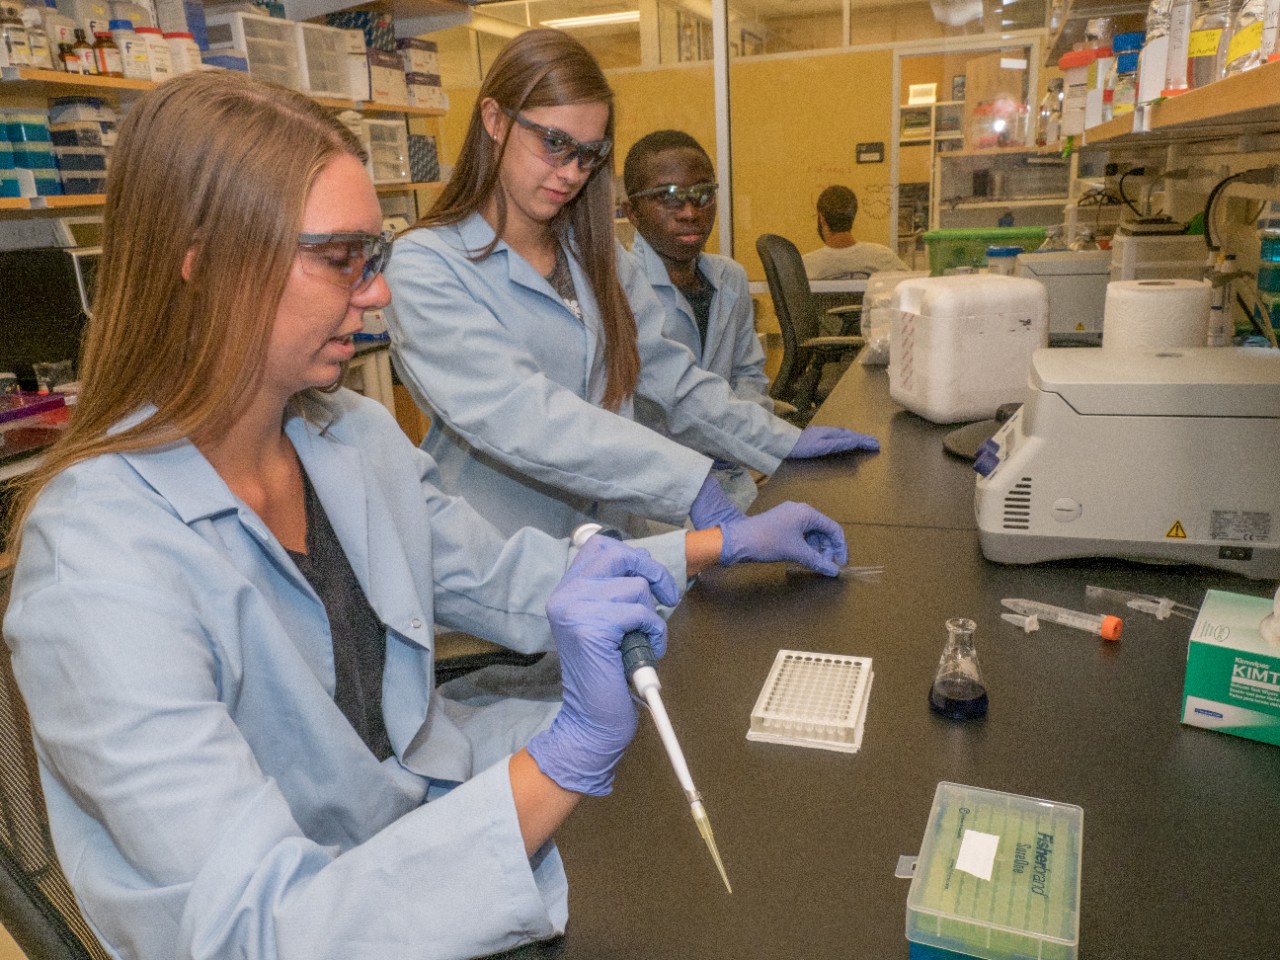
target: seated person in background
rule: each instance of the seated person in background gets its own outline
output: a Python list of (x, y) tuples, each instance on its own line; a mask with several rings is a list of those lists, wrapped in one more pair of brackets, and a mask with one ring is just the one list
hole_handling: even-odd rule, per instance
[(825, 246), (803, 255), (806, 274), (810, 280), (833, 280), (864, 277), (876, 271), (907, 270), (906, 264), (889, 248), (877, 243), (856, 241), (852, 233), (852, 227), (858, 211), (857, 197), (850, 188), (840, 185), (833, 185), (824, 189), (817, 200), (818, 232)]
[[(666, 311), (662, 334), (688, 347), (701, 367), (727, 380), (738, 398), (754, 402), (773, 412), (764, 354), (754, 328), (753, 309), (745, 269), (731, 259), (703, 252), (716, 217), (715, 169), (707, 153), (693, 137), (677, 130), (661, 130), (646, 135), (631, 148), (624, 163), (624, 180), (627, 196), (622, 208), (637, 232), (632, 251)], [(746, 468), (729, 460), (715, 459), (713, 474), (731, 501), (744, 512), (757, 495), (756, 483)], [(637, 397), (637, 417), (660, 431), (665, 420), (660, 408)]]

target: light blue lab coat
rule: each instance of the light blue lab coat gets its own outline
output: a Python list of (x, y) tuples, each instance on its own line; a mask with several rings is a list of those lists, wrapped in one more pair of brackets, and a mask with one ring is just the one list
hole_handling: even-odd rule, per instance
[[(693, 354), (699, 366), (725, 379), (739, 399), (756, 403), (769, 412), (774, 412), (765, 368), (765, 355), (754, 327), (754, 314), (746, 273), (742, 266), (729, 258), (703, 253), (698, 258), (698, 268), (713, 289), (705, 342), (700, 335), (694, 313), (684, 295), (671, 280), (664, 262), (642, 235), (637, 234), (631, 250), (665, 310), (664, 336), (685, 345)], [(754, 479), (738, 464), (718, 465), (714, 472), (729, 498), (743, 511), (754, 501), (757, 491)], [(641, 398), (636, 402), (637, 418), (665, 434), (665, 425), (660, 411)]]
[(434, 422), (422, 446), (438, 460), (444, 490), (469, 499), (504, 532), (530, 525), (563, 537), (581, 522), (594, 521), (639, 534), (636, 516), (681, 525), (712, 464), (704, 452), (771, 474), (794, 446), (800, 431), (752, 403), (736, 401), (726, 381), (699, 368), (689, 350), (661, 335), (665, 313), (633, 257), (618, 246), (618, 275), (637, 320), (641, 371), (635, 392), (662, 407), (673, 441), (634, 421), (633, 402), (624, 402), (618, 416), (602, 408), (602, 333), (600, 312), (584, 273), (571, 255), (570, 266), (584, 319), (578, 320), (542, 275), (503, 241), (483, 261), (470, 259), (492, 241), (495, 233), (478, 213), (457, 225), (412, 231), (397, 240), (387, 274), (394, 300), (386, 313), (399, 377)]
[[(116, 956), (136, 958), (467, 958), (557, 934), (566, 923), (566, 881), (557, 851), (550, 845), (530, 862), (524, 851), (505, 762), (559, 707), (556, 699), (505, 699), (483, 708), (447, 700), (434, 690), (433, 620), (530, 652), (551, 647), (544, 602), (570, 560), (566, 543), (529, 529), (506, 541), (462, 500), (439, 494), (429, 482), (434, 468), (380, 405), (340, 390), (285, 426), (369, 601), (387, 631), (382, 711), (395, 755), (380, 764), (335, 705), (331, 634), (323, 605), (274, 536), (190, 443), (88, 460), (62, 473), (44, 490), (25, 530), (4, 629), (28, 704), (59, 859), (95, 931)], [(682, 533), (649, 543), (675, 563), (676, 582), (684, 583)]]

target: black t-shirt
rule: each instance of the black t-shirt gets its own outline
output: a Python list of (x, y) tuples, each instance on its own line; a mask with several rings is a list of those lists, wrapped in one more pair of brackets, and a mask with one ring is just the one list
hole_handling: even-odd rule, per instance
[(715, 289), (698, 268), (695, 273), (695, 283), (691, 288), (679, 287), (681, 292), (688, 302), (693, 312), (695, 321), (699, 332), (700, 343), (705, 347), (711, 308), (715, 293)]
[(335, 702), (364, 742), (380, 761), (392, 756), (392, 749), (382, 715), (382, 682), (385, 663), (385, 628), (374, 613), (304, 469), (303, 474), (306, 510), (306, 554), (287, 551), (300, 571), (322, 600), (330, 623), (336, 679)]

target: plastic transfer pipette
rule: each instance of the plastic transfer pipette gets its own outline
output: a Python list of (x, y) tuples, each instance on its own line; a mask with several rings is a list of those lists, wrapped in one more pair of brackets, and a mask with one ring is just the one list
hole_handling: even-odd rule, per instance
[(692, 815), (729, 893), (732, 889), (716, 845), (709, 820), (699, 792), (695, 787), (660, 694), (660, 683), (654, 666), (656, 662), (646, 634), (633, 630), (624, 636), (621, 647), (624, 667), (638, 693), (647, 703), (663, 744), (667, 752), (679, 782), (690, 803)]
[(1087, 585), (1084, 589), (1087, 597), (1121, 603), (1128, 607), (1151, 614), (1163, 621), (1172, 615), (1195, 621), (1198, 612), (1196, 608), (1186, 604), (1177, 603), (1168, 598), (1091, 585)]
[(1033, 617), (1040, 621), (1056, 623), (1095, 634), (1109, 641), (1118, 641), (1123, 628), (1123, 621), (1116, 616), (1085, 613), (1026, 599), (1014, 598), (1001, 600), (1003, 606), (1022, 616)]

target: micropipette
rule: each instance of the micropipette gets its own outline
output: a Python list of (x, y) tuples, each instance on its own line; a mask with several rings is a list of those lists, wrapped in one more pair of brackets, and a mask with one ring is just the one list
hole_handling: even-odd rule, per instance
[(646, 634), (639, 631), (631, 631), (624, 636), (621, 647), (625, 672), (629, 675), (637, 692), (647, 703), (664, 746), (667, 752), (679, 782), (689, 800), (694, 821), (709, 850), (728, 892), (733, 892), (716, 845), (701, 795), (695, 786), (660, 695), (660, 683), (654, 666), (656, 662)]
[(1034, 616), (1038, 621), (1051, 622), (1096, 634), (1109, 641), (1118, 641), (1123, 628), (1123, 621), (1116, 616), (1085, 613), (1026, 599), (1013, 598), (1001, 600), (1002, 605), (1018, 614), (1029, 617)]

